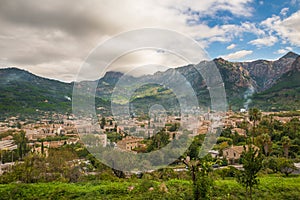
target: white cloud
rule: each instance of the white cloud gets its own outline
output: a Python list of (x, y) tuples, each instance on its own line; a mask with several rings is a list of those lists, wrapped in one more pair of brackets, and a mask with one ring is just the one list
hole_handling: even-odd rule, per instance
[(243, 58), (248, 55), (250, 55), (254, 52), (251, 50), (240, 50), (242, 51), (238, 51), (227, 55), (219, 56), (222, 57), (223, 59), (230, 60), (235, 60)]
[(275, 15), (270, 18), (268, 18), (261, 23), (262, 27), (263, 26), (269, 31), (273, 34), (277, 35), (281, 38), (283, 42), (288, 41), (290, 44), (300, 46), (300, 11), (297, 11), (287, 18), (281, 19), (281, 17)]
[(284, 54), (288, 52), (288, 50), (284, 49), (280, 49), (276, 51), (275, 54)]
[(230, 50), (235, 48), (236, 46), (236, 44), (232, 44), (228, 46), (227, 47), (226, 49)]
[(258, 36), (263, 36), (265, 35), (265, 31), (258, 27), (257, 28), (257, 24), (249, 22), (245, 22), (241, 23), (240, 29), (244, 32), (247, 32), (252, 33)]
[(283, 8), (280, 13), (280, 15), (286, 16), (289, 10), (289, 8), (285, 7), (287, 8)]
[(289, 51), (293, 51), (293, 48), (289, 47), (285, 47), (287, 48), (277, 50), (277, 51), (273, 53), (275, 54), (285, 54), (289, 52)]
[(278, 38), (274, 36), (269, 36), (261, 38), (260, 38), (253, 40), (247, 43), (254, 45), (258, 47), (269, 46), (273, 46), (277, 41), (278, 43)]

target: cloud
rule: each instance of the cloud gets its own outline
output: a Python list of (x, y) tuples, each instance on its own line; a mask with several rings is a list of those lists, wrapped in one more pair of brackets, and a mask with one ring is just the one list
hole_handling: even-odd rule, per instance
[(291, 0), (290, 4), (291, 2), (291, 6), (292, 4), (294, 6), (299, 3), (299, 0)]
[(249, 42), (247, 43), (254, 45), (258, 47), (269, 46), (273, 46), (277, 41), (278, 43), (278, 38), (274, 36), (266, 36), (268, 37), (260, 38), (256, 39)]
[(275, 52), (273, 53), (278, 54), (284, 54), (288, 52), (288, 50), (284, 49), (280, 49)]
[(240, 50), (242, 51), (238, 51), (227, 55), (219, 56), (226, 60), (235, 60), (243, 58), (248, 55), (252, 54), (254, 52), (251, 50)]
[(272, 33), (273, 35), (277, 35), (279, 37), (283, 40), (283, 43), (287, 41), (291, 44), (294, 45), (300, 46), (300, 11), (297, 11), (290, 16), (282, 19), (280, 16), (273, 15), (272, 17), (268, 18), (261, 23), (261, 25), (265, 27), (265, 29)]
[(275, 54), (285, 54), (289, 52), (289, 51), (293, 51), (293, 48), (289, 47), (285, 47), (287, 48), (277, 50), (277, 51), (273, 53)]
[(227, 47), (226, 49), (230, 50), (235, 48), (236, 46), (236, 44), (232, 44), (228, 46)]
[[(217, 15), (219, 11), (225, 11), (230, 13), (234, 16), (241, 16), (248, 17), (253, 14), (254, 9), (249, 6), (254, 0), (238, 0), (228, 1), (220, 0), (198, 1), (166, 0), (162, 1), (158, 0), (80, 0), (75, 3), (71, 0), (46, 0), (42, 1), (28, 0), (2, 0), (0, 3), (0, 63), (2, 67), (11, 66), (15, 66), (28, 69), (35, 73), (52, 78), (68, 81), (74, 77), (81, 64), (92, 49), (100, 43), (122, 32), (130, 30), (148, 27), (162, 28), (174, 30), (185, 34), (196, 39), (203, 47), (207, 47), (210, 43), (218, 41), (223, 42), (229, 42), (242, 33), (248, 28), (230, 24), (209, 26), (205, 21), (201, 22), (201, 19), (208, 16), (213, 17)], [(141, 55), (135, 56), (123, 62), (129, 65), (138, 65), (142, 59)], [(199, 22), (191, 25), (187, 23), (188, 20), (195, 20)], [(109, 53), (115, 49), (109, 49)], [(156, 59), (160, 61), (161, 57)]]
[(289, 8), (283, 8), (280, 13), (280, 15), (286, 16), (289, 10)]

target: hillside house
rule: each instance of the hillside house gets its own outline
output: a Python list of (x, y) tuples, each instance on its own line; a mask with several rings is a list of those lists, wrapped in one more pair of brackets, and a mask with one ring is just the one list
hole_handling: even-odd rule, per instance
[[(244, 150), (244, 146), (233, 146), (226, 148), (222, 151), (223, 155), (223, 158), (224, 156), (227, 160), (229, 165), (230, 164), (231, 165), (239, 163), (239, 161), (241, 157), (242, 153)], [(246, 144), (246, 149), (247, 151), (248, 147)], [(256, 149), (258, 149), (258, 147), (253, 147)]]
[(130, 151), (140, 146), (141, 142), (142, 140), (143, 142), (143, 138), (139, 138), (131, 136), (127, 136), (127, 137), (122, 139), (122, 140), (117, 142), (117, 147), (122, 150), (129, 151)]

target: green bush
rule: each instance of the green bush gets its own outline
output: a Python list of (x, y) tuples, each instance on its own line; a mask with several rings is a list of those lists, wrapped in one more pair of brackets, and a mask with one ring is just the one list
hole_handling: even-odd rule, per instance
[[(59, 199), (63, 199), (67, 200), (72, 199), (78, 200), (117, 199), (137, 199), (141, 200), (146, 199), (160, 199), (193, 200), (192, 181), (173, 179), (165, 182), (169, 192), (163, 192), (159, 191), (160, 182), (136, 179), (119, 179), (115, 181), (102, 180), (85, 183), (49, 183), (21, 184), (13, 183), (0, 185), (0, 200), (38, 200)], [(269, 176), (260, 177), (260, 185), (256, 188), (254, 188), (253, 199), (270, 199), (274, 200), (291, 199), (299, 199), (300, 193), (300, 176), (287, 178), (267, 175)], [(216, 180), (211, 195), (211, 199), (234, 199), (245, 199), (243, 187), (232, 179), (230, 180)], [(131, 192), (127, 189), (131, 186), (135, 187)], [(154, 187), (154, 191), (149, 191), (149, 187)]]

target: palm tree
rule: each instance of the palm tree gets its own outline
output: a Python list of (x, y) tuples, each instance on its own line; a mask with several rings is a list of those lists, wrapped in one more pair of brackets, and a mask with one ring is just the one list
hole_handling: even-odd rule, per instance
[(281, 140), (282, 141), (282, 145), (284, 150), (284, 154), (286, 158), (288, 158), (289, 148), (291, 144), (290, 138), (287, 136), (283, 136)]
[(251, 110), (250, 108), (248, 113), (249, 117), (249, 120), (252, 121), (253, 121), (253, 126), (252, 139), (253, 144), (254, 142), (254, 137), (256, 130), (257, 121), (259, 121), (260, 120), (262, 115), (259, 109), (255, 108), (251, 108)]
[(265, 133), (266, 134), (262, 134), (260, 137), (260, 141), (264, 149), (264, 152), (266, 156), (269, 154), (271, 145), (272, 145), (271, 136), (270, 138), (269, 134)]

